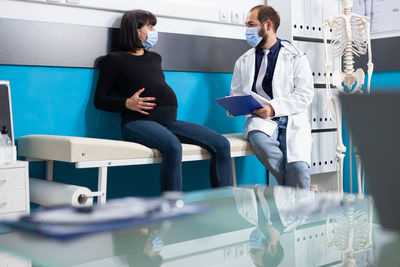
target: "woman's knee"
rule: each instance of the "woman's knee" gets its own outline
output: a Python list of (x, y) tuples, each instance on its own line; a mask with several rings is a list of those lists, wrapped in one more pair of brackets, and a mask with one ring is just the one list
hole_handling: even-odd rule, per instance
[(160, 152), (161, 152), (163, 156), (177, 156), (181, 157), (182, 153), (182, 145), (180, 141), (176, 137), (176, 141), (175, 139), (171, 140), (169, 140), (163, 144), (162, 143), (162, 148)]
[(221, 135), (218, 139), (214, 146), (214, 150), (215, 149), (217, 153), (221, 153), (222, 154), (230, 157), (230, 147), (231, 149), (230, 143), (228, 139)]

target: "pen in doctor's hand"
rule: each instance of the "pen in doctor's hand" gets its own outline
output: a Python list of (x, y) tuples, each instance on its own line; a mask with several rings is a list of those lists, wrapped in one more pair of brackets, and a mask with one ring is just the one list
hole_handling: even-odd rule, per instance
[(144, 88), (143, 88), (139, 90), (129, 98), (127, 98), (125, 104), (126, 108), (131, 110), (136, 111), (145, 115), (149, 115), (149, 113), (145, 111), (147, 110), (151, 110), (155, 108), (156, 104), (150, 101), (154, 101), (157, 99), (154, 97), (140, 97), (140, 94), (146, 89)]

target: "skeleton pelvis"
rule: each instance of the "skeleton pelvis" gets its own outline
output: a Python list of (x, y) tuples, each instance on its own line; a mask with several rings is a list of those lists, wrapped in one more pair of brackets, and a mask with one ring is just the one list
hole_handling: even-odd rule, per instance
[(358, 92), (362, 93), (361, 88), (364, 83), (364, 80), (365, 76), (364, 71), (360, 68), (354, 72), (347, 74), (339, 70), (334, 71), (333, 75), (332, 76), (332, 84), (336, 87), (343, 93), (352, 94), (356, 92)]

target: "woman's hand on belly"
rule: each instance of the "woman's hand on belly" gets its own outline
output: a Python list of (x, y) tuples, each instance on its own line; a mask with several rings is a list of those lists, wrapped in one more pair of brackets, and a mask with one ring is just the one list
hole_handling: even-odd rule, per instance
[(146, 89), (144, 88), (143, 88), (139, 90), (129, 98), (127, 98), (125, 104), (126, 108), (146, 115), (150, 115), (149, 114), (146, 110), (152, 110), (157, 105), (154, 103), (150, 101), (154, 101), (157, 99), (154, 97), (140, 97), (140, 94)]

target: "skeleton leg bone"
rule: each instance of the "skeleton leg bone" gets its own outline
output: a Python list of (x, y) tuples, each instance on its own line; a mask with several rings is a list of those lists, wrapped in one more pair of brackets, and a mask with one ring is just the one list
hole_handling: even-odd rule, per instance
[(332, 98), (335, 109), (336, 118), (337, 126), (337, 145), (336, 149), (337, 153), (336, 156), (337, 164), (338, 186), (338, 192), (343, 195), (343, 163), (345, 156), (344, 152), (346, 152), (346, 148), (343, 143), (342, 136), (342, 123), (340, 105), (339, 100), (336, 96)]
[[(356, 152), (355, 157), (356, 157), (357, 171), (357, 178), (358, 192), (358, 196), (359, 198), (363, 198), (364, 196), (364, 191), (362, 187), (362, 164), (361, 159), (358, 153)], [(354, 150), (356, 151), (356, 149)]]
[(353, 171), (352, 167), (353, 159), (353, 153), (352, 136), (351, 131), (349, 131), (349, 166), (350, 188), (350, 193), (353, 193)]
[(342, 134), (342, 122), (340, 105), (339, 100), (337, 96), (334, 96), (332, 99), (334, 105), (336, 117), (337, 127), (337, 142), (336, 151), (342, 153), (346, 152), (346, 148), (343, 143)]
[(343, 194), (343, 160), (344, 162), (345, 155), (339, 152), (337, 152), (336, 156), (337, 166), (337, 170), (338, 188), (338, 192), (339, 194)]

